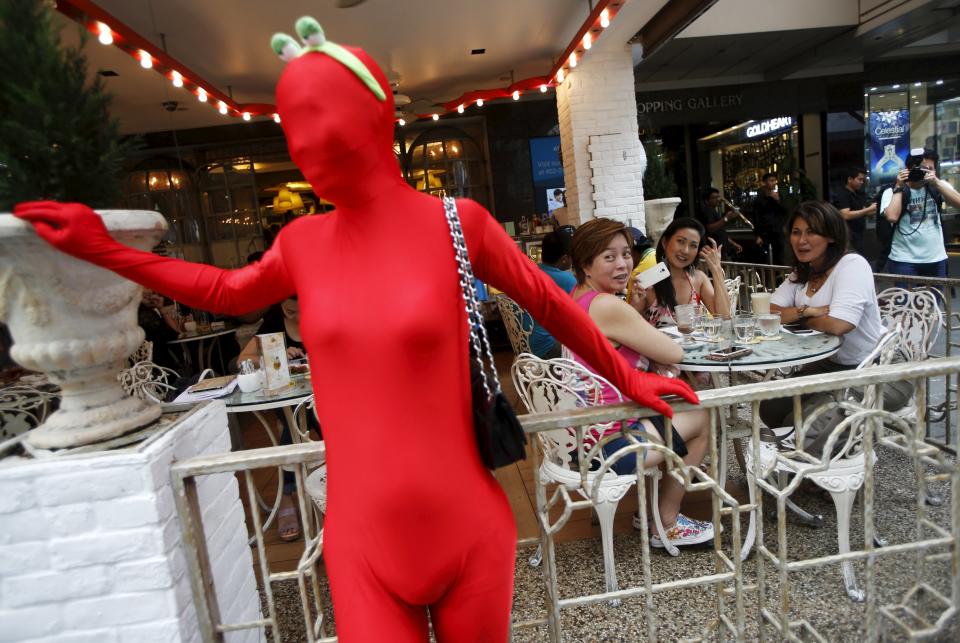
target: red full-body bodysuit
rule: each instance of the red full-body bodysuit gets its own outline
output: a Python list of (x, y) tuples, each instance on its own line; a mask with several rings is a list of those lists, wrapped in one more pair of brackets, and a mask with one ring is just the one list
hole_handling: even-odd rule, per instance
[[(38, 234), (64, 251), (109, 269), (193, 307), (232, 314), (247, 312), (298, 294), (302, 337), (310, 357), (317, 412), (325, 434), (329, 483), (324, 554), (332, 591), (338, 633), (342, 641), (427, 641), (426, 605), (440, 641), (505, 641), (508, 635), (516, 541), (514, 522), (504, 492), (480, 460), (471, 423), (467, 322), (450, 235), (440, 200), (413, 190), (402, 179), (393, 151), (393, 99), (384, 75), (363, 50), (351, 49), (370, 69), (388, 97), (380, 102), (344, 65), (321, 53), (307, 53), (289, 64), (278, 85), (278, 107), (292, 157), (318, 194), (337, 205), (333, 213), (299, 219), (284, 228), (260, 263), (230, 271), (139, 252), (111, 240), (98, 217), (84, 205), (37, 202), (18, 205), (14, 213), (33, 222)], [(670, 414), (658, 395), (679, 394), (694, 402), (695, 396), (684, 383), (630, 370), (584, 312), (520, 251), (499, 224), (475, 201), (457, 201), (470, 257), (478, 278), (508, 293), (562, 342), (593, 365), (631, 399)]]

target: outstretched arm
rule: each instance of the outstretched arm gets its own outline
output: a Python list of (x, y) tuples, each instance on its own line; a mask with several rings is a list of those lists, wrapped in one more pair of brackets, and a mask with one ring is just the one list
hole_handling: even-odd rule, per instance
[(280, 236), (260, 262), (235, 270), (226, 270), (207, 265), (188, 262), (134, 249), (119, 243), (110, 236), (99, 216), (83, 204), (39, 201), (18, 204), (13, 211), (16, 216), (31, 223), (39, 236), (63, 252), (116, 272), (122, 276), (192, 307), (214, 312), (237, 315), (277, 302), (293, 294), (294, 287), (282, 260)]
[(630, 399), (672, 418), (672, 409), (661, 399), (660, 395), (678, 395), (693, 403), (699, 402), (696, 395), (684, 382), (638, 371), (631, 368), (613, 348), (588, 315), (542, 271), (518, 250), (514, 242), (484, 208), (469, 200), (457, 200), (457, 206), (475, 273), (482, 280), (507, 293), (535, 318), (559, 341), (582, 357)]

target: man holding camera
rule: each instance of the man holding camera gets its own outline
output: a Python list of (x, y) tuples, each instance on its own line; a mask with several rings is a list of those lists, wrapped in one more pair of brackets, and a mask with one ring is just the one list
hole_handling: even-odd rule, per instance
[(936, 173), (937, 153), (930, 149), (912, 149), (905, 168), (898, 173), (895, 185), (881, 193), (880, 212), (893, 227), (886, 271), (895, 274), (935, 277), (947, 277), (947, 262), (940, 210), (944, 201), (960, 209), (960, 194), (947, 182), (938, 178)]

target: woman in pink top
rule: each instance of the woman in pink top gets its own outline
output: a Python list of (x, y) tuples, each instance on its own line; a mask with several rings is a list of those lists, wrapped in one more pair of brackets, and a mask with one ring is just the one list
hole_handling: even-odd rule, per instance
[[(631, 303), (656, 327), (675, 325), (674, 309), (677, 304), (703, 304), (711, 314), (728, 318), (730, 314), (729, 300), (726, 294), (720, 252), (713, 240), (707, 237), (704, 227), (696, 219), (683, 217), (674, 220), (663, 233), (657, 245), (656, 258), (658, 262), (665, 262), (672, 277), (644, 291), (639, 288), (633, 288), (634, 294)], [(709, 270), (710, 276), (695, 267), (698, 258), (702, 258)]]
[[(571, 243), (571, 254), (577, 285), (571, 294), (630, 365), (644, 371), (650, 363), (675, 364), (683, 358), (682, 348), (672, 339), (652, 326), (628, 304), (619, 299), (615, 294), (625, 290), (633, 268), (631, 250), (633, 243), (632, 234), (622, 223), (603, 218), (590, 221), (576, 230)], [(714, 534), (713, 523), (693, 520), (679, 513), (684, 488), (667, 475), (662, 482), (659, 511), (668, 538), (673, 545), (682, 546), (712, 541)], [(690, 466), (698, 466), (704, 458), (708, 442), (709, 417), (706, 411), (699, 410), (675, 414), (672, 449)], [(663, 416), (641, 420), (640, 426), (660, 443), (665, 433)], [(636, 470), (636, 454), (632, 453), (614, 463), (613, 468), (618, 474), (630, 474)], [(610, 441), (603, 449), (608, 456), (629, 443), (623, 437)], [(645, 466), (654, 466), (663, 460), (659, 453), (651, 451), (646, 455)], [(605, 404), (619, 401), (612, 390), (604, 394)], [(639, 529), (645, 527), (645, 520), (635, 516), (633, 525)], [(651, 546), (664, 547), (658, 536), (651, 536)], [(573, 359), (592, 371), (575, 353)], [(638, 289), (636, 296), (643, 297), (643, 292)]]

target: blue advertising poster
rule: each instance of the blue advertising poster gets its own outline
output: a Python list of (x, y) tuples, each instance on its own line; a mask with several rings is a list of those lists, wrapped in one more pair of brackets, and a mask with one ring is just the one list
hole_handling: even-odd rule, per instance
[(871, 154), (870, 167), (872, 185), (878, 185), (895, 181), (897, 173), (905, 167), (905, 162), (909, 152), (909, 139), (910, 133), (909, 110), (897, 110), (870, 112), (868, 124)]
[(563, 168), (560, 153), (560, 136), (555, 136), (534, 138), (529, 139), (533, 177), (534, 183), (539, 186), (544, 184), (559, 187), (564, 186)]

